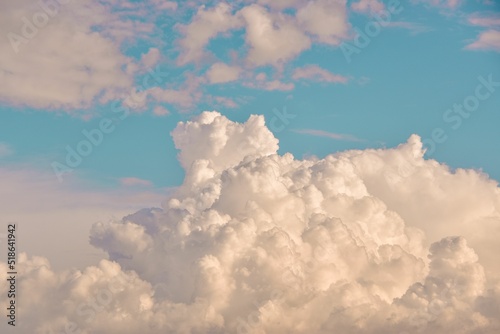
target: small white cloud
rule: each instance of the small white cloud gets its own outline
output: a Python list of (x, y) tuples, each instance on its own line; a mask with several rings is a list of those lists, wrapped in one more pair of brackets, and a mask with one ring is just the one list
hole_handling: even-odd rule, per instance
[(469, 50), (489, 50), (500, 51), (500, 16), (496, 14), (483, 15), (477, 14), (473, 14), (469, 16), (468, 21), (471, 25), (485, 27), (489, 28), (488, 30), (481, 32), (475, 41), (467, 45), (465, 48)]
[(205, 77), (200, 77), (196, 76), (191, 73), (185, 73), (186, 79), (178, 88), (169, 88), (155, 87), (147, 90), (148, 97), (159, 103), (165, 103), (172, 104), (181, 109), (184, 110), (192, 107), (203, 98), (203, 95), (200, 86), (207, 81)]
[(348, 18), (347, 6), (345, 0), (317, 0), (309, 2), (307, 5), (300, 7), (297, 11), (296, 18), (302, 30), (313, 36), (314, 40), (320, 43), (331, 45), (339, 45), (345, 39), (349, 37), (350, 24)]
[(241, 72), (241, 68), (237, 66), (231, 66), (224, 63), (219, 62), (212, 65), (206, 74), (208, 79), (211, 84), (215, 84), (231, 82), (237, 80), (239, 77)]
[(151, 67), (158, 63), (159, 60), (161, 55), (159, 49), (157, 48), (150, 48), (147, 53), (143, 54), (141, 57), (141, 63), (146, 67)]
[(255, 79), (258, 81), (262, 81), (266, 80), (267, 76), (266, 73), (262, 72), (257, 74), (256, 73)]
[(477, 40), (470, 44), (465, 47), (466, 49), (471, 50), (489, 50), (500, 51), (500, 30), (488, 30), (481, 33), (477, 39)]
[(165, 116), (170, 115), (170, 111), (164, 107), (162, 106), (155, 106), (153, 110), (154, 115), (159, 116)]

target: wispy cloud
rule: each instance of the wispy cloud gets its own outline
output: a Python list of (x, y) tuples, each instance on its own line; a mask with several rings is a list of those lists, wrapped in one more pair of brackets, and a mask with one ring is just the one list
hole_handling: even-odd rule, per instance
[(354, 3), (351, 4), (351, 7), (354, 11), (362, 13), (367, 13), (371, 14), (374, 13), (378, 13), (384, 10), (386, 8), (385, 7), (384, 3), (377, 0), (359, 0), (358, 2)]
[(388, 27), (399, 28), (405, 29), (409, 31), (411, 35), (415, 35), (432, 31), (433, 30), (432, 28), (420, 23), (401, 21), (394, 21), (396, 22), (391, 22), (387, 25)]
[(459, 0), (414, 0), (413, 2), (419, 3), (424, 3), (430, 6), (435, 7), (449, 9), (456, 9), (465, 1)]
[(138, 178), (134, 177), (125, 177), (127, 178), (122, 178), (120, 179), (120, 183), (124, 186), (138, 186), (147, 187), (152, 186), (152, 185), (151, 181)]
[(0, 158), (7, 156), (13, 153), (11, 146), (6, 143), (2, 142), (0, 142)]
[(343, 134), (330, 132), (322, 130), (312, 129), (293, 129), (292, 131), (296, 133), (309, 135), (328, 138), (336, 140), (347, 141), (359, 142), (363, 141), (362, 139), (358, 138), (355, 136), (348, 134)]
[(311, 81), (319, 82), (340, 83), (345, 83), (349, 80), (347, 77), (335, 74), (331, 72), (316, 65), (308, 65), (303, 67), (295, 69), (293, 76), (293, 79), (297, 80), (304, 79)]
[(474, 42), (464, 47), (469, 50), (493, 50), (500, 51), (500, 30), (494, 30), (493, 29), (482, 32)]
[(484, 15), (474, 14), (470, 16), (469, 15), (468, 22), (473, 25), (485, 27), (500, 26), (500, 15)]

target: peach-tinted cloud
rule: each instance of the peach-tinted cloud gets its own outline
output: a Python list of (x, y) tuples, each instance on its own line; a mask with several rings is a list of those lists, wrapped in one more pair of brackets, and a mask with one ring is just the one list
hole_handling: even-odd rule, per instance
[(385, 9), (385, 4), (377, 0), (359, 0), (358, 2), (354, 2), (351, 4), (351, 8), (355, 11), (363, 13), (378, 13)]
[(476, 41), (466, 46), (466, 49), (473, 50), (489, 50), (500, 51), (500, 31), (491, 29), (480, 33), (480, 34)]
[(292, 131), (300, 134), (304, 134), (321, 137), (344, 141), (352, 141), (356, 142), (363, 141), (355, 136), (347, 134), (335, 133), (322, 130), (312, 129), (295, 129)]
[(311, 81), (319, 82), (338, 83), (345, 83), (349, 80), (347, 77), (339, 75), (332, 73), (327, 70), (322, 68), (317, 65), (307, 65), (307, 66), (296, 68), (292, 76), (293, 80), (299, 80), (303, 79)]
[(214, 84), (231, 82), (236, 80), (240, 77), (241, 69), (237, 66), (231, 66), (220, 62), (212, 65), (206, 74), (208, 79), (210, 83)]
[(122, 178), (119, 180), (122, 185), (127, 186), (137, 186), (148, 187), (152, 186), (152, 185), (151, 181), (138, 178), (134, 177), (125, 177), (127, 178)]
[[(185, 174), (184, 182), (163, 204), (162, 208), (144, 209), (123, 218), (95, 223), (90, 231), (90, 243), (108, 253), (109, 258), (80, 270), (53, 271), (47, 259), (20, 253), (18, 267), (23, 279), (19, 281), (19, 305), (23, 305), (23, 320), (18, 329), (27, 333), (64, 332), (66, 327), (86, 332), (155, 334), (161, 332), (190, 333), (391, 333), (496, 333), (500, 327), (500, 265), (497, 258), (500, 251), (500, 190), (497, 183), (477, 170), (451, 169), (433, 160), (425, 159), (422, 141), (415, 134), (397, 148), (357, 150), (335, 153), (322, 158), (297, 159), (290, 154), (278, 155), (278, 141), (268, 129), (262, 116), (252, 116), (244, 123), (233, 123), (217, 112), (205, 112), (189, 121), (179, 123), (172, 133)], [(96, 197), (91, 199), (100, 206), (121, 205), (120, 198), (106, 200)], [(17, 203), (9, 193), (11, 204), (45, 207), (45, 203), (28, 199), (27, 204)], [(19, 183), (19, 193), (23, 193), (29, 183)], [(8, 282), (1, 280), (0, 289), (6, 291)], [(0, 261), (0, 271), (7, 272), (7, 265)], [(6, 308), (4, 296), (0, 304)]]

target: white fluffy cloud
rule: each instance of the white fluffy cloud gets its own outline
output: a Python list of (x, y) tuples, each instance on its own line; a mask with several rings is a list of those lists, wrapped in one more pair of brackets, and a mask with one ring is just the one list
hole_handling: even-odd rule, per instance
[(233, 15), (231, 6), (226, 3), (222, 2), (211, 8), (207, 8), (203, 5), (199, 7), (198, 11), (189, 24), (179, 24), (178, 27), (183, 36), (179, 43), (183, 51), (178, 59), (178, 63), (182, 65), (192, 62), (199, 61), (206, 53), (205, 47), (211, 39), (218, 35), (240, 26), (241, 22)]
[(120, 16), (118, 7), (111, 11), (109, 2), (90, 0), (76, 2), (36, 1), (3, 1), (0, 6), (0, 29), (6, 36), (0, 40), (0, 100), (14, 105), (27, 106), (39, 109), (68, 109), (87, 108), (97, 101), (102, 103), (118, 97), (131, 88), (134, 63), (120, 52), (120, 45), (123, 40), (153, 29), (149, 24), (130, 21)]
[(348, 38), (350, 26), (348, 19), (346, 0), (317, 0), (307, 2), (307, 5), (301, 6), (298, 10), (296, 15), (297, 19), (300, 24), (302, 29), (313, 35), (314, 39), (320, 43), (335, 45), (341, 44), (342, 40)]
[[(119, 221), (95, 224), (91, 232), (91, 243), (107, 252), (110, 259), (81, 271), (53, 272), (45, 259), (20, 255), (20, 304), (23, 308), (19, 330), (32, 333), (63, 332), (65, 326), (80, 329), (82, 333), (333, 333), (496, 333), (500, 328), (500, 268), (496, 256), (500, 251), (500, 187), (485, 175), (473, 170), (451, 170), (435, 161), (424, 159), (420, 138), (415, 135), (397, 148), (348, 151), (317, 159), (297, 160), (291, 154), (277, 155), (278, 141), (265, 126), (263, 116), (253, 116), (244, 124), (235, 123), (216, 112), (205, 112), (188, 122), (180, 123), (172, 133), (186, 176), (183, 184), (160, 209), (144, 209)], [(0, 281), (3, 290), (8, 282)]]
[[(178, 64), (184, 64), (201, 60), (206, 54), (206, 47), (210, 40), (223, 33), (231, 34), (234, 29), (245, 28), (245, 42), (249, 50), (245, 57), (249, 66), (261, 66), (270, 65), (277, 66), (285, 63), (310, 48), (313, 42), (337, 45), (344, 39), (348, 38), (350, 26), (348, 22), (347, 4), (345, 0), (325, 0), (305, 1), (301, 0), (287, 1), (276, 1), (260, 0), (258, 1), (243, 1), (244, 6), (236, 7), (242, 3), (235, 2), (234, 8), (224, 2), (206, 9), (205, 5), (200, 7), (190, 24), (177, 26), (183, 35), (179, 42), (182, 52), (178, 59)], [(292, 14), (284, 12), (285, 8), (293, 8), (296, 12)]]
[(232, 66), (219, 62), (214, 64), (213, 64), (207, 72), (207, 77), (210, 83), (215, 84), (221, 83), (225, 83), (237, 80), (240, 75), (242, 69), (237, 66)]
[(263, 7), (258, 5), (251, 5), (244, 8), (240, 11), (241, 16), (245, 19), (246, 25), (246, 41), (250, 48), (248, 55), (249, 62), (254, 65), (259, 66), (270, 64), (274, 65), (280, 62), (285, 62), (293, 58), (311, 46), (310, 38), (297, 26), (294, 17), (280, 13), (272, 13), (268, 11)]

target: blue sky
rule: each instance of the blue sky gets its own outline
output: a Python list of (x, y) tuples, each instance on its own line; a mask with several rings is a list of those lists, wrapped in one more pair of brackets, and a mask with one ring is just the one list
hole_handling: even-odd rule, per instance
[[(156, 188), (176, 186), (182, 182), (183, 173), (176, 159), (176, 150), (169, 134), (177, 124), (205, 110), (217, 110), (236, 122), (245, 120), (252, 114), (264, 114), (268, 124), (285, 111), (292, 116), (288, 123), (269, 127), (280, 141), (280, 153), (289, 152), (298, 157), (314, 155), (321, 156), (348, 149), (392, 147), (405, 142), (413, 132), (428, 140), (435, 130), (447, 138), (427, 155), (450, 166), (481, 169), (496, 180), (500, 179), (498, 144), (500, 140), (500, 86), (466, 118), (447, 122), (442, 118), (447, 110), (474, 95), (481, 77), (500, 83), (500, 20), (498, 3), (493, 1), (416, 1), (402, 2), (358, 1), (338, 1), (324, 11), (327, 21), (314, 11), (300, 13), (301, 7), (279, 7), (282, 2), (260, 1), (211, 2), (204, 7), (195, 1), (132, 1), (117, 5), (99, 2), (100, 6), (60, 5), (58, 10), (28, 43), (14, 44), (7, 37), (3, 42), (0, 66), (3, 72), (0, 93), (0, 164), (13, 169), (23, 166), (53, 174), (53, 162), (65, 163), (68, 145), (74, 149), (85, 138), (81, 131), (98, 129), (102, 119), (112, 119), (114, 128), (70, 174), (95, 187), (138, 186)], [(130, 108), (130, 115), (121, 121), (116, 110), (134, 88), (140, 87), (152, 68), (164, 73), (159, 80), (151, 79), (144, 100)], [(25, 6), (4, 26), (5, 34), (12, 33), (22, 36), (23, 16), (29, 18), (41, 8)], [(357, 31), (363, 31), (394, 8), (388, 22), (361, 48), (356, 42)], [(62, 28), (79, 32), (75, 38), (55, 31)], [(358, 52), (345, 57), (345, 47), (355, 47)], [(94, 12), (92, 18), (84, 9)]]

